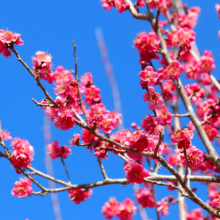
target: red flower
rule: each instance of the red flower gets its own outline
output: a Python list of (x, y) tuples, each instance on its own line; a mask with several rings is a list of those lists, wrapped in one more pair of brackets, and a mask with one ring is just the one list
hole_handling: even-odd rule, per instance
[(133, 159), (130, 159), (127, 163), (124, 168), (124, 172), (125, 170), (127, 180), (132, 183), (136, 183), (140, 184), (143, 183), (144, 179), (144, 178), (149, 176), (149, 172), (145, 169), (144, 168), (141, 164), (135, 163)]
[(91, 189), (87, 190), (85, 190), (81, 188), (79, 189), (74, 189), (67, 191), (69, 192), (69, 196), (70, 200), (75, 202), (77, 204), (81, 204), (79, 203), (86, 201), (84, 200), (90, 198), (90, 197), (93, 192)]
[(31, 196), (33, 192), (33, 189), (31, 187), (32, 181), (30, 179), (24, 178), (20, 178), (20, 181), (16, 181), (14, 184), (14, 188), (12, 189), (11, 194), (14, 196), (18, 196), (16, 197), (23, 198), (27, 196), (27, 195)]

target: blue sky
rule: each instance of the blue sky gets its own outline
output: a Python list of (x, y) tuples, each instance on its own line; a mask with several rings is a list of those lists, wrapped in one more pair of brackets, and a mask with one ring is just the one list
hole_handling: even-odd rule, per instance
[[(95, 28), (101, 28), (104, 36), (109, 53), (109, 57), (114, 70), (114, 74), (117, 81), (120, 93), (125, 127), (129, 129), (132, 122), (139, 124), (148, 112), (147, 104), (143, 102), (143, 91), (139, 85), (140, 80), (137, 75), (140, 69), (138, 52), (133, 48), (133, 40), (139, 32), (150, 31), (149, 23), (133, 19), (128, 11), (121, 15), (114, 9), (110, 12), (103, 9), (99, 0), (62, 1), (54, 0), (43, 1), (23, 0), (17, 1), (13, 0), (1, 1), (0, 29), (7, 28), (13, 32), (20, 33), (25, 45), (16, 47), (25, 62), (32, 68), (31, 58), (38, 51), (45, 51), (52, 55), (54, 68), (60, 64), (67, 69), (74, 69), (74, 64), (72, 40), (76, 40), (79, 72), (79, 76), (87, 72), (92, 72), (95, 84), (101, 89), (102, 100), (109, 110), (114, 109), (111, 91), (105, 72), (97, 45), (95, 34)], [(45, 162), (43, 132), (44, 112), (32, 102), (31, 98), (41, 101), (44, 95), (30, 75), (16, 59), (14, 55), (8, 59), (0, 55), (0, 101), (1, 105), (0, 112), (0, 118), (3, 128), (9, 130), (12, 136), (27, 139), (36, 150), (32, 166), (46, 173)], [(0, 191), (1, 195), (0, 202), (1, 219), (8, 220), (14, 219), (21, 220), (28, 218), (32, 220), (43, 220), (54, 219), (50, 194), (45, 197), (34, 196), (30, 198), (20, 199), (11, 196), (11, 190), (15, 181), (20, 177), (5, 159), (0, 159), (0, 174), (1, 178)], [(101, 214), (101, 206), (112, 196), (116, 197), (121, 203), (127, 196), (133, 199), (133, 189), (131, 185), (125, 186), (118, 185), (95, 188), (91, 199), (79, 205), (69, 201), (68, 192), (58, 193), (63, 219), (68, 220), (105, 219)], [(219, 29), (219, 20), (214, 8), (216, 1), (187, 0), (190, 6), (200, 5), (202, 13), (199, 18), (198, 25), (195, 29), (197, 36), (197, 44), (201, 52), (207, 49), (213, 51), (217, 68), (213, 73), (218, 77), (219, 47), (219, 40), (217, 36)], [(72, 154), (66, 161), (70, 171), (72, 183), (88, 183), (102, 179), (96, 158), (83, 148), (72, 147)], [(112, 178), (124, 178), (124, 174), (122, 160), (111, 154), (104, 162), (108, 176)], [(56, 139), (63, 145), (67, 145), (73, 133), (81, 131), (75, 127), (68, 131), (56, 130), (52, 124), (52, 140)], [(58, 160), (53, 162), (55, 177), (66, 180), (66, 176), (61, 162)], [(164, 186), (156, 186), (158, 200), (168, 195), (168, 191), (164, 190)], [(178, 215), (177, 206), (173, 205), (170, 211), (171, 215), (164, 219), (173, 219)], [(198, 191), (199, 195), (206, 200), (206, 189), (202, 186)], [(155, 209), (146, 209), (150, 219), (155, 219)], [(193, 140), (194, 145), (201, 149), (201, 142), (196, 136)], [(53, 94), (54, 86), (44, 83), (49, 93)], [(187, 206), (189, 210), (197, 206), (190, 202)], [(39, 179), (44, 185), (48, 186), (47, 180)], [(140, 219), (138, 212), (133, 220)], [(184, 113), (184, 109), (182, 106), (180, 111)], [(189, 83), (185, 79), (183, 83)]]

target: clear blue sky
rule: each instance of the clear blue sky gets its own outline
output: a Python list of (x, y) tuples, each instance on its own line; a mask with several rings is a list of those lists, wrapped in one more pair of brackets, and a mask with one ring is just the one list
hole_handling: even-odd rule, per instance
[[(119, 88), (120, 93), (125, 127), (130, 129), (130, 124), (135, 121), (140, 125), (140, 121), (144, 118), (148, 111), (147, 104), (143, 102), (143, 91), (139, 85), (140, 80), (137, 75), (140, 69), (138, 52), (133, 49), (133, 40), (139, 32), (150, 31), (150, 26), (147, 22), (134, 20), (127, 11), (121, 15), (114, 9), (111, 13), (101, 8), (100, 0), (85, 0), (75, 1), (65, 0), (61, 1), (55, 0), (39, 1), (27, 0), (9, 0), (1, 2), (0, 29), (7, 29), (20, 34), (25, 44), (16, 48), (27, 64), (32, 67), (31, 57), (38, 51), (46, 51), (52, 55), (54, 67), (61, 65), (68, 69), (74, 69), (72, 39), (76, 39), (79, 70), (80, 76), (86, 72), (92, 72), (95, 84), (102, 90), (102, 100), (110, 111), (114, 109), (111, 91), (105, 72), (97, 45), (95, 34), (95, 28), (101, 28), (109, 51), (109, 56)], [(17, 60), (14, 55), (8, 59), (0, 55), (0, 101), (1, 105), (0, 112), (0, 118), (4, 129), (10, 130), (12, 136), (28, 139), (35, 150), (35, 159), (32, 166), (46, 173), (44, 161), (43, 120), (44, 113), (40, 108), (35, 106), (31, 99), (41, 100), (44, 96), (42, 92), (36, 85), (35, 81)], [(45, 197), (34, 196), (30, 198), (20, 199), (11, 196), (11, 190), (15, 181), (20, 177), (5, 159), (0, 159), (0, 174), (1, 178), (0, 189), (0, 218), (6, 220), (23, 220), (27, 218), (31, 220), (50, 220), (54, 219), (50, 194)], [(131, 185), (125, 187), (119, 185), (96, 188), (90, 199), (79, 205), (69, 201), (67, 192), (59, 193), (59, 197), (63, 220), (70, 220), (105, 219), (101, 214), (101, 206), (112, 196), (116, 197), (121, 203), (127, 196), (133, 199), (133, 190)], [(206, 49), (213, 51), (217, 67), (214, 73), (218, 77), (219, 47), (220, 42), (217, 36), (220, 22), (214, 8), (216, 1), (186, 0), (192, 6), (200, 5), (202, 13), (199, 18), (198, 25), (195, 29), (197, 33), (197, 44), (202, 53)], [(103, 179), (95, 157), (83, 148), (73, 147), (71, 156), (67, 160), (72, 182), (77, 183), (87, 183)], [(121, 178), (125, 177), (121, 159), (112, 154), (103, 162), (110, 178)], [(75, 132), (80, 131), (75, 127), (68, 131), (59, 131), (52, 126), (52, 140), (56, 139), (63, 145), (68, 145), (68, 141)], [(65, 173), (60, 161), (54, 161), (55, 177), (66, 179)], [(169, 195), (167, 191), (161, 186), (156, 187), (158, 200)], [(175, 219), (178, 214), (176, 204), (170, 210), (171, 215), (163, 219)], [(146, 209), (150, 219), (155, 219), (155, 209)], [(198, 192), (203, 199), (207, 200), (205, 188), (203, 186)], [(195, 136), (192, 143), (201, 149), (201, 143)], [(49, 92), (53, 94), (53, 85), (45, 84)], [(197, 206), (190, 202), (188, 206), (189, 211)], [(47, 181), (40, 179), (44, 185), (48, 186)], [(133, 220), (140, 219), (138, 212)], [(174, 191), (173, 195), (178, 194)]]

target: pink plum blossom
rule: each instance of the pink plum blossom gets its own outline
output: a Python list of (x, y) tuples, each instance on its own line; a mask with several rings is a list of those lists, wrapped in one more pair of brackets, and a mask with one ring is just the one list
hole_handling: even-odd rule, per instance
[(93, 80), (92, 75), (89, 71), (88, 73), (85, 73), (85, 74), (81, 76), (81, 84), (85, 86), (85, 87), (89, 87), (93, 84)]
[(142, 122), (143, 123), (142, 126), (146, 132), (148, 132), (150, 134), (159, 135), (159, 132), (163, 130), (163, 128), (164, 127), (160, 126), (160, 121), (161, 121), (159, 117), (154, 117), (153, 119), (150, 115), (146, 115), (146, 119), (143, 119)]
[(148, 35), (146, 32), (141, 32), (143, 33), (138, 34), (137, 38), (134, 39), (135, 48), (137, 48), (140, 54), (140, 61), (144, 61), (149, 62), (154, 58), (158, 59), (157, 52), (160, 46), (160, 39), (154, 32), (150, 32)]
[(77, 189), (72, 189), (67, 192), (69, 192), (69, 196), (70, 200), (75, 202), (77, 204), (81, 204), (79, 203), (83, 202), (91, 196), (93, 192), (91, 189), (86, 190), (81, 188)]
[(172, 79), (175, 80), (179, 79), (179, 78), (181, 74), (184, 70), (183, 66), (181, 65), (180, 64), (177, 60), (173, 60), (175, 61), (171, 61), (173, 62), (167, 67), (166, 68), (164, 71), (164, 78), (168, 79)]
[(207, 72), (211, 71), (215, 70), (214, 58), (211, 51), (207, 51), (207, 49), (204, 53), (204, 55), (200, 58), (199, 65), (200, 69), (200, 73), (209, 73)]
[(135, 163), (134, 160), (130, 159), (127, 163), (124, 168), (124, 172), (125, 170), (127, 180), (132, 183), (143, 183), (144, 179), (144, 178), (149, 176), (149, 172), (145, 169), (144, 168), (141, 164)]
[(154, 206), (153, 194), (152, 190), (148, 189), (145, 189), (139, 188), (137, 192), (135, 193), (134, 197), (136, 198), (138, 202), (143, 208), (148, 208), (146, 207), (153, 208)]
[(117, 202), (115, 198), (110, 198), (109, 201), (104, 204), (102, 208), (102, 213), (105, 217), (107, 219), (111, 219), (115, 216), (116, 216), (117, 211), (121, 204), (118, 202)]
[(160, 107), (163, 103), (163, 99), (159, 93), (155, 92), (155, 89), (153, 87), (149, 87), (148, 90), (143, 96), (145, 102), (149, 101), (148, 107), (150, 110), (154, 110)]
[(164, 0), (148, 0), (146, 1), (151, 9), (155, 9), (163, 6), (163, 4)]
[(36, 78), (42, 79), (41, 78), (48, 81), (48, 83), (52, 83), (53, 82), (51, 66), (52, 66), (52, 60), (51, 62), (52, 57), (51, 55), (41, 51), (37, 51), (39, 52), (36, 52), (35, 57), (32, 58), (33, 62), (33, 70)]
[(136, 207), (134, 206), (134, 202), (132, 201), (128, 198), (126, 198), (120, 205), (118, 209), (117, 210), (116, 217), (120, 218), (118, 219), (121, 220), (132, 220), (133, 218), (134, 212), (135, 214)]
[(61, 158), (66, 159), (68, 156), (70, 152), (71, 154), (71, 149), (65, 146), (60, 146), (59, 148), (59, 142), (56, 140), (54, 140), (51, 145), (50, 143), (47, 147), (49, 152), (48, 153), (51, 157), (53, 160), (59, 157), (63, 157)]
[(156, 84), (157, 79), (158, 77), (158, 73), (154, 71), (153, 67), (151, 66), (147, 66), (144, 70), (139, 73), (138, 75), (141, 79), (141, 84), (145, 83), (149, 86), (151, 86), (155, 84)]
[(179, 46), (181, 50), (186, 51), (190, 51), (191, 48), (195, 41), (195, 35), (196, 35), (194, 31), (190, 30), (187, 28), (180, 28), (176, 31), (170, 32), (168, 34), (168, 39), (171, 45), (174, 46)]
[(160, 200), (162, 201), (157, 202), (157, 210), (159, 213), (160, 211), (163, 218), (164, 216), (169, 214), (168, 210), (170, 206), (169, 200), (168, 202), (167, 199), (163, 198), (165, 199)]
[(8, 48), (14, 49), (14, 44), (18, 45), (22, 45), (25, 43), (21, 40), (20, 35), (21, 34), (13, 33), (12, 32), (7, 30), (5, 31), (1, 29), (0, 32), (0, 53), (3, 53), (4, 56), (8, 58), (9, 57), (11, 57), (11, 53), (9, 49)]
[(85, 102), (87, 102), (90, 106), (96, 103), (99, 103), (101, 99), (101, 95), (100, 94), (101, 90), (94, 85), (90, 86), (88, 89), (87, 87), (84, 94), (85, 96)]
[(12, 189), (11, 194), (14, 196), (18, 196), (16, 197), (23, 198), (27, 196), (31, 196), (33, 192), (33, 189), (31, 187), (32, 181), (30, 179), (24, 178), (20, 178), (20, 181), (16, 181), (14, 184), (14, 188)]
[(171, 125), (171, 121), (173, 117), (172, 116), (172, 115), (169, 110), (170, 109), (167, 109), (163, 104), (161, 107), (156, 110), (156, 112), (158, 116), (160, 119), (160, 124), (164, 126), (169, 125)]
[(70, 141), (70, 146), (73, 146), (79, 144), (80, 138), (80, 134), (74, 134), (71, 140)]

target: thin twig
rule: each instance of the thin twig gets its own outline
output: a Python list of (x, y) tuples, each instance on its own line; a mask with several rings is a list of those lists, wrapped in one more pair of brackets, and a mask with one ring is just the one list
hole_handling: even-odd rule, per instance
[(34, 183), (36, 184), (34, 185), (36, 185), (43, 191), (41, 192), (46, 192), (46, 188), (44, 187), (39, 183), (32, 177), (31, 177), (21, 169), (20, 170), (23, 174), (24, 175)]
[(11, 153), (10, 152), (4, 143), (3, 135), (1, 127), (1, 121), (0, 123), (0, 145), (2, 145), (4, 149), (5, 153), (7, 156), (7, 158), (10, 158)]
[(103, 165), (100, 159), (101, 158), (97, 158), (97, 160), (99, 164), (101, 172), (104, 178), (104, 179), (108, 179), (108, 177), (105, 170)]
[(184, 155), (186, 159), (187, 163), (186, 162), (185, 174), (184, 183), (188, 182), (187, 181), (187, 176), (189, 164), (189, 160), (187, 156), (186, 150), (184, 148)]
[(205, 120), (200, 123), (203, 125), (206, 123), (211, 123), (208, 121), (213, 115), (214, 114), (210, 114)]
[(48, 100), (49, 101), (56, 107), (58, 107), (58, 105), (56, 103), (49, 94), (43, 86), (38, 78), (35, 76), (33, 72), (28, 66), (21, 58), (18, 52), (18, 51), (15, 50), (14, 47), (9, 48), (13, 51), (16, 56), (18, 61), (22, 63), (22, 64), (35, 79), (37, 83), (37, 84), (41, 89), (44, 93), (46, 97)]
[(51, 108), (56, 107), (50, 104), (43, 104), (37, 101), (33, 98), (32, 97), (32, 101), (38, 106), (45, 107), (49, 107)]
[(94, 145), (100, 142), (99, 138), (97, 141), (90, 143), (81, 144), (81, 143), (75, 145), (80, 146), (89, 146)]
[(61, 161), (65, 169), (66, 175), (67, 175), (68, 183), (72, 183), (70, 181), (70, 176), (66, 165), (62, 156), (62, 153), (61, 155)]
[(157, 216), (157, 220), (160, 220), (160, 216), (158, 211), (157, 208), (157, 204), (155, 192), (155, 187), (156, 186), (152, 185), (152, 190), (154, 202), (156, 214)]
[(87, 122), (87, 118), (85, 110), (82, 104), (81, 98), (79, 85), (78, 70), (78, 65), (77, 61), (78, 61), (76, 54), (76, 46), (75, 41), (73, 41), (73, 45), (74, 51), (73, 53), (75, 61), (75, 68), (74, 73), (76, 78), (77, 84), (77, 92), (79, 100), (78, 101), (81, 108), (83, 112), (85, 118), (86, 124)]
[(163, 136), (163, 134), (161, 130), (159, 133), (159, 140), (154, 151), (154, 155), (156, 155), (160, 145), (161, 145)]
[(158, 174), (158, 172), (162, 166), (160, 166), (162, 165), (158, 162), (156, 166), (155, 173), (156, 174)]

